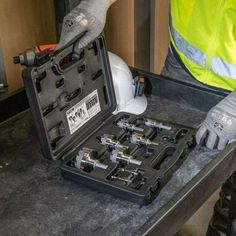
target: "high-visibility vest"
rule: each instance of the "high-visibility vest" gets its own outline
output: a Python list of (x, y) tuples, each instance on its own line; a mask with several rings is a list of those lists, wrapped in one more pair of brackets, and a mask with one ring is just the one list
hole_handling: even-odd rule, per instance
[(232, 90), (236, 90), (236, 0), (171, 0), (170, 27), (171, 42), (185, 66), (196, 79), (205, 84), (232, 91)]

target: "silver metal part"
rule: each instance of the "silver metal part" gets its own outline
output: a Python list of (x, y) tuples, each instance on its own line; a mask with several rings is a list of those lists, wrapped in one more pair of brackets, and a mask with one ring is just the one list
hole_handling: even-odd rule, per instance
[(110, 158), (110, 159), (113, 163), (124, 162), (127, 164), (141, 165), (142, 163), (142, 161), (137, 160), (133, 158), (133, 156), (125, 154), (125, 153), (119, 150), (113, 150), (111, 155)]
[(83, 149), (79, 151), (78, 155), (76, 157), (75, 167), (79, 169), (84, 169), (86, 167), (98, 168), (104, 169), (104, 170), (108, 168), (108, 166), (101, 163), (99, 161), (92, 158), (91, 155), (93, 151), (92, 149), (84, 148)]
[[(139, 173), (138, 169), (132, 170), (134, 171), (122, 168), (118, 168), (118, 170), (116, 174), (112, 176), (111, 175), (111, 180), (118, 180), (123, 181), (125, 185), (129, 185), (129, 184), (133, 183), (133, 182), (138, 175)], [(118, 175), (123, 173), (128, 174), (128, 176), (126, 177), (121, 177)]]
[(115, 140), (113, 135), (104, 134), (101, 138), (101, 140), (100, 140), (102, 145), (107, 146), (108, 148), (120, 150), (127, 150), (130, 148), (126, 146), (121, 144), (119, 141)]
[(145, 125), (151, 128), (155, 128), (167, 130), (171, 130), (172, 128), (172, 127), (164, 125), (161, 123), (151, 119), (145, 119)]
[(28, 49), (23, 53), (19, 55), (20, 56), (14, 58), (14, 62), (18, 64), (29, 66), (34, 66), (35, 61), (36, 57), (36, 53), (34, 49)]
[(134, 171), (122, 168), (118, 168), (119, 171), (129, 173), (135, 175), (133, 176), (137, 176), (139, 174), (138, 170), (134, 170)]
[(111, 179), (114, 180), (114, 179), (122, 181), (125, 183), (126, 183), (130, 184), (134, 181), (127, 178), (124, 178), (116, 176), (112, 176)]
[(159, 143), (153, 142), (149, 139), (146, 139), (143, 135), (136, 133), (132, 134), (132, 135), (130, 139), (130, 142), (137, 145), (143, 145), (148, 146), (150, 145), (159, 146)]
[(118, 120), (117, 126), (120, 128), (130, 131), (137, 131), (142, 132), (145, 130), (141, 128), (136, 126), (135, 125), (130, 123), (123, 119), (122, 118), (119, 122)]

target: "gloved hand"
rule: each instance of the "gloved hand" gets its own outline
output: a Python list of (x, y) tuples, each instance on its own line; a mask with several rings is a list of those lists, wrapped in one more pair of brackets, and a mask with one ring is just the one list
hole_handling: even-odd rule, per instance
[(82, 34), (83, 35), (79, 42), (78, 47), (80, 49), (86, 46), (98, 36), (102, 32), (105, 25), (107, 12), (108, 8), (112, 4), (112, 0), (82, 0), (80, 4), (76, 7), (68, 14), (64, 18), (63, 22), (61, 35), (60, 40), (56, 48), (58, 50), (63, 48), (72, 41), (76, 38)]
[(209, 111), (206, 118), (202, 124), (196, 135), (196, 141), (199, 145), (205, 141), (206, 146), (211, 149), (216, 148), (220, 150), (224, 149), (228, 142), (236, 138), (236, 91), (234, 91), (225, 98)]

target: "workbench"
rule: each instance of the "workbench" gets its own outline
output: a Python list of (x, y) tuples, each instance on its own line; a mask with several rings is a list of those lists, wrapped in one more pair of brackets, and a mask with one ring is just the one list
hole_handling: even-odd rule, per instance
[[(196, 146), (182, 165), (163, 189), (158, 197), (149, 205), (141, 207), (129, 202), (87, 188), (82, 185), (62, 178), (59, 167), (61, 162), (43, 159), (32, 116), (30, 111), (26, 110), (13, 117), (0, 125), (0, 235), (87, 235), (103, 235), (149, 235), (172, 236), (201, 205), (210, 197), (212, 193), (220, 187), (236, 169), (236, 161), (234, 161), (235, 150), (235, 143), (228, 145), (226, 149), (220, 153), (215, 150), (211, 151), (204, 147)], [(208, 103), (205, 99), (209, 96), (213, 96), (214, 92), (202, 90), (205, 95), (198, 101), (194, 95), (198, 88), (189, 89), (187, 84), (170, 80), (171, 86), (167, 88), (165, 82), (156, 82), (154, 77), (149, 79), (153, 84), (152, 88), (153, 92), (148, 98), (148, 108), (145, 115), (151, 117), (178, 123), (197, 128), (206, 115), (206, 111), (198, 109), (201, 103)], [(193, 96), (192, 101), (188, 100), (183, 94), (186, 88)], [(213, 99), (213, 103), (221, 98), (222, 94)], [(178, 92), (178, 96), (172, 93), (172, 89)], [(168, 98), (165, 89), (169, 91)]]

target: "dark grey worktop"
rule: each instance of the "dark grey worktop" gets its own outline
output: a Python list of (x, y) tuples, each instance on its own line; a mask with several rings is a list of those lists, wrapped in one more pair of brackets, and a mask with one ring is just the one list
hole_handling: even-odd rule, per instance
[[(200, 170), (216, 156), (217, 151), (210, 151), (205, 148), (197, 146), (189, 156), (188, 158), (163, 189), (157, 199), (151, 204), (141, 208), (136, 205), (126, 201), (120, 200), (111, 196), (93, 191), (79, 184), (63, 179), (60, 174), (59, 167), (59, 161), (50, 161), (43, 159), (32, 118), (30, 111), (26, 111), (16, 116), (10, 120), (0, 125), (0, 235), (41, 235), (45, 236), (50, 235), (110, 235), (131, 235), (137, 232), (142, 232), (142, 226), (155, 220), (156, 213), (174, 197)], [(147, 115), (154, 118), (163, 119), (195, 127), (202, 121), (205, 116), (203, 112), (163, 99), (156, 97), (149, 98), (149, 104)]]

